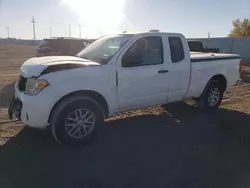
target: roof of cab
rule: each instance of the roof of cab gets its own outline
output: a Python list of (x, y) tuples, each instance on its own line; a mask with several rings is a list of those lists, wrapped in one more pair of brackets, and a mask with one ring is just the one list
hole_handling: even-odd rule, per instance
[(121, 33), (119, 34), (130, 35), (144, 34), (153, 33), (163, 34), (174, 35), (182, 35), (181, 33), (177, 33), (165, 32), (161, 32), (160, 30), (156, 29), (152, 29), (145, 31), (146, 30), (142, 31), (136, 31), (132, 32), (124, 31)]

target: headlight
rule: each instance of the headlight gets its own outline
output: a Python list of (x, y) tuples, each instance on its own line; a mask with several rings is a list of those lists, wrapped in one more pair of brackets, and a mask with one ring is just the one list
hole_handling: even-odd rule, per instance
[(27, 95), (36, 95), (49, 84), (48, 83), (46, 80), (40, 79), (28, 78), (30, 79), (27, 79), (25, 92), (26, 92)]

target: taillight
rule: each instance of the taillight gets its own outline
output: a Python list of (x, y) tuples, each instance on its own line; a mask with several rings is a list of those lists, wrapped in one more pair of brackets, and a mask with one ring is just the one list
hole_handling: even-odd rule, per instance
[(240, 60), (239, 65), (239, 73), (242, 73), (243, 67), (243, 62), (244, 61)]

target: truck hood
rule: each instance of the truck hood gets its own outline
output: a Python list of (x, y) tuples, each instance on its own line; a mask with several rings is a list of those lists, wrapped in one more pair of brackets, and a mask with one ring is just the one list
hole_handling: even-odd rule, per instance
[(53, 72), (70, 69), (77, 68), (87, 67), (92, 66), (100, 66), (100, 64), (89, 60), (71, 56), (47, 56), (45, 57), (36, 57), (29, 59), (26, 62), (25, 61), (21, 67), (21, 75), (27, 78), (30, 77), (37, 77), (43, 74), (47, 74)]

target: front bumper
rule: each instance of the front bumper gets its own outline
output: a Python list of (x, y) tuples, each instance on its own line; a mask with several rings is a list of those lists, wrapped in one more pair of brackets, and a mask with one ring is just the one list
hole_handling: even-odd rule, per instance
[(235, 84), (235, 86), (240, 85), (242, 83), (242, 79), (240, 77)]
[(13, 97), (13, 98), (10, 103), (8, 111), (9, 118), (12, 119), (14, 118), (13, 115), (19, 120), (21, 120), (21, 113), (22, 105), (21, 101), (17, 98)]
[(17, 119), (18, 119), (22, 121), (25, 125), (36, 128), (46, 128), (48, 125), (49, 116), (52, 109), (54, 105), (57, 100), (58, 99), (56, 94), (50, 85), (43, 89), (40, 93), (35, 96), (31, 96), (27, 95), (23, 92), (20, 91), (16, 85), (15, 87), (15, 96), (10, 104), (8, 112), (9, 112), (9, 116), (11, 120), (12, 119), (14, 114)]

